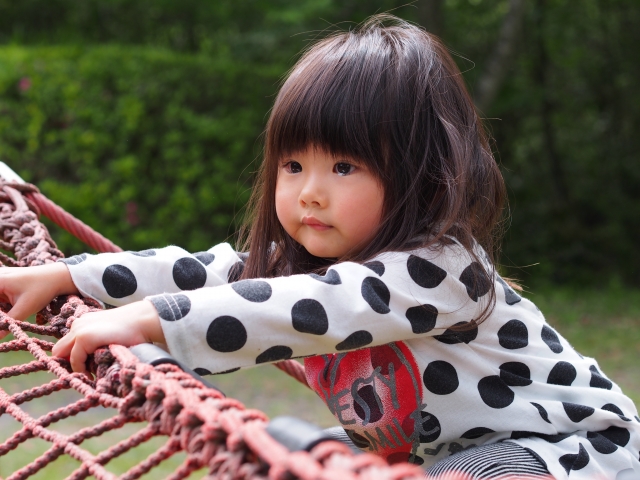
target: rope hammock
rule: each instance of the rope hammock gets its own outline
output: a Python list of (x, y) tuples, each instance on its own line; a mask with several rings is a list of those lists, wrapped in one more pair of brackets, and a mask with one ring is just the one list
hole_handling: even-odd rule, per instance
[[(0, 445), (0, 460), (31, 439), (39, 438), (50, 445), (44, 453), (9, 475), (6, 480), (24, 479), (43, 472), (58, 458), (74, 459), (80, 465), (66, 478), (76, 480), (91, 477), (102, 480), (139, 478), (180, 452), (184, 459), (167, 478), (185, 479), (204, 469), (206, 479), (330, 480), (335, 479), (415, 480), (424, 478), (424, 470), (407, 463), (390, 466), (379, 457), (368, 453), (354, 454), (347, 445), (323, 438), (318, 427), (288, 423), (277, 429), (278, 418), (270, 423), (263, 412), (245, 408), (239, 401), (229, 398), (172, 363), (151, 364), (141, 361), (132, 350), (115, 344), (98, 349), (88, 363), (94, 378), (72, 372), (68, 360), (49, 355), (56, 339), (66, 334), (75, 318), (102, 307), (91, 299), (71, 295), (57, 298), (36, 316), (36, 324), (16, 320), (5, 314), (12, 306), (0, 303), (0, 331), (10, 331), (15, 339), (0, 343), (0, 355), (27, 351), (33, 358), (30, 362), (0, 368), (0, 420), (7, 414), (22, 425)], [(121, 249), (44, 197), (33, 185), (0, 179), (0, 250), (0, 262), (5, 266), (34, 266), (54, 262), (63, 257), (39, 217), (43, 214), (99, 252), (117, 252)], [(162, 439), (165, 443), (118, 477), (108, 469), (109, 462), (152, 440)], [(114, 415), (66, 434), (54, 428), (62, 421), (100, 407), (110, 408)], [(51, 397), (55, 392), (79, 393), (81, 398), (37, 416), (26, 408), (32, 400)], [(96, 453), (82, 446), (89, 439), (107, 437), (108, 432), (117, 432), (133, 422), (143, 425), (138, 431)], [(10, 395), (3, 387), (5, 379), (37, 373), (48, 372), (54, 379)], [(290, 359), (274, 365), (305, 384), (304, 367)]]

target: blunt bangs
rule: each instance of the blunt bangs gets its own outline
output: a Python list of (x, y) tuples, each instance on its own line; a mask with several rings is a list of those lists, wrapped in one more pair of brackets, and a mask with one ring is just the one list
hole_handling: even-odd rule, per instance
[[(407, 41), (402, 27), (387, 27), (381, 35), (380, 24), (365, 24), (359, 30), (340, 34), (324, 39), (301, 58), (282, 87), (273, 107), (267, 131), (266, 157), (273, 162), (312, 146), (336, 157), (348, 157), (364, 163), (381, 179), (387, 177), (389, 159), (410, 152), (402, 151), (407, 145), (406, 132), (411, 131), (416, 106), (425, 95), (416, 88), (420, 83), (416, 77), (415, 65), (420, 64), (428, 70), (431, 62), (423, 42)], [(429, 41), (426, 32), (422, 40)]]

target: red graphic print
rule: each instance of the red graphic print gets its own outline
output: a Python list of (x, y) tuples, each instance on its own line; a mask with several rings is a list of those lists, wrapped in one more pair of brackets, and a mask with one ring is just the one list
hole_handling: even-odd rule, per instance
[(422, 459), (416, 456), (418, 443), (436, 440), (440, 433), (439, 425), (433, 425), (432, 417), (423, 412), (422, 387), (417, 363), (408, 347), (402, 341), (385, 345), (343, 353), (317, 356), (305, 359), (306, 374), (309, 384), (323, 400), (342, 425), (355, 445), (384, 457), (391, 463), (406, 461), (422, 464)]

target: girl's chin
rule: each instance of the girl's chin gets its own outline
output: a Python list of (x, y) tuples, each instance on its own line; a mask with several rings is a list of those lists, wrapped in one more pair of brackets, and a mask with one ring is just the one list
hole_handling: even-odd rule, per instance
[(338, 258), (347, 253), (342, 251), (338, 248), (333, 248), (325, 244), (318, 245), (316, 244), (302, 244), (308, 252), (315, 257), (331, 259), (332, 258)]

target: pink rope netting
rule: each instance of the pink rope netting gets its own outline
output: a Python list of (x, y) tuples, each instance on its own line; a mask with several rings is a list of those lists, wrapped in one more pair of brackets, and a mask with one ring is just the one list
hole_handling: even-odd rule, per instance
[[(408, 464), (388, 465), (380, 458), (371, 454), (354, 455), (346, 445), (332, 441), (321, 442), (309, 451), (290, 452), (264, 430), (268, 420), (261, 411), (247, 409), (237, 400), (224, 398), (218, 391), (207, 387), (174, 365), (164, 364), (155, 367), (141, 362), (125, 347), (113, 345), (99, 349), (89, 362), (94, 378), (71, 372), (68, 360), (50, 356), (52, 346), (51, 337), (59, 338), (67, 332), (74, 319), (100, 307), (95, 302), (74, 295), (57, 299), (36, 316), (36, 324), (18, 321), (6, 315), (11, 305), (0, 304), (0, 331), (10, 331), (15, 339), (0, 343), (0, 366), (8, 354), (28, 351), (30, 362), (0, 367), (0, 421), (10, 416), (19, 427), (2, 441), (7, 431), (0, 422), (0, 460), (36, 439), (46, 442), (47, 450), (8, 475), (7, 480), (18, 480), (41, 474), (48, 479), (47, 470), (59, 459), (71, 460), (75, 466), (67, 478), (137, 479), (149, 472), (154, 479), (171, 458), (181, 455), (183, 459), (165, 475), (172, 479), (187, 478), (197, 472), (211, 479), (386, 479), (405, 480), (423, 478), (425, 473), (418, 467)], [(0, 248), (14, 256), (0, 252), (0, 262), (9, 266), (31, 266), (54, 262), (63, 256), (38, 218), (40, 212), (54, 211), (59, 224), (67, 224), (65, 217), (70, 215), (46, 199), (31, 185), (8, 183), (0, 180)], [(109, 469), (116, 460), (137, 449), (159, 439), (165, 441), (119, 476)], [(85, 233), (77, 234), (98, 251), (120, 251), (118, 247), (102, 237), (93, 237), (86, 225), (76, 221), (73, 225)], [(110, 412), (105, 419), (94, 413), (91, 425), (78, 427), (67, 433), (57, 426), (77, 415), (98, 411)], [(92, 439), (104, 439), (111, 433), (124, 431), (125, 427), (135, 423), (143, 425), (136, 432), (123, 434), (121, 440), (103, 441), (97, 450), (88, 446)], [(305, 379), (303, 368), (298, 362), (281, 362), (280, 368), (301, 380)], [(73, 391), (80, 399), (69, 401), (55, 409), (54, 395)], [(38, 399), (46, 400), (46, 413), (35, 415), (27, 407)], [(47, 372), (51, 379), (26, 388), (30, 376)], [(16, 377), (21, 378), (16, 393), (9, 393), (7, 380)]]

